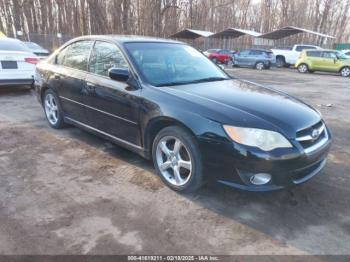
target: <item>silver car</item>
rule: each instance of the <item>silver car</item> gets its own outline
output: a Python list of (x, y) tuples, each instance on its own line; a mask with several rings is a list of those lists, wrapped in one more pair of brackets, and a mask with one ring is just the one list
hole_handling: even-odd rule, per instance
[(250, 49), (235, 53), (233, 56), (233, 66), (248, 67), (254, 68), (260, 70), (264, 69), (268, 69), (276, 63), (276, 59), (272, 52), (273, 51), (262, 49)]

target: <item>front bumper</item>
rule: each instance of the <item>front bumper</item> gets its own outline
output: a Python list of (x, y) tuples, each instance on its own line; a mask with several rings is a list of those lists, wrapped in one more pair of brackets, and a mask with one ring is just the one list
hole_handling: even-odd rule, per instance
[[(331, 134), (327, 128), (328, 135), (327, 141), (318, 148), (310, 152), (296, 146), (292, 148), (284, 149), (276, 149), (270, 152), (265, 152), (258, 149), (236, 144), (232, 142), (212, 143), (208, 144), (208, 141), (200, 143), (203, 152), (207, 152), (203, 154), (204, 169), (207, 171), (205, 175), (210, 180), (232, 187), (244, 190), (253, 191), (272, 191), (279, 190), (301, 184), (309, 180), (321, 171), (326, 164), (326, 160), (331, 144)], [(271, 175), (271, 180), (267, 183), (263, 185), (254, 185), (250, 179), (252, 175), (263, 173)]]

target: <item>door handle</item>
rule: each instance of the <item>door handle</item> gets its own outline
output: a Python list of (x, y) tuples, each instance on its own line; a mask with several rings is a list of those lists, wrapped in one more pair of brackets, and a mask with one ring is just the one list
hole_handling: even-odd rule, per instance
[(84, 88), (86, 91), (86, 93), (91, 95), (95, 94), (95, 85), (91, 83), (87, 82), (86, 83), (84, 87), (86, 88)]

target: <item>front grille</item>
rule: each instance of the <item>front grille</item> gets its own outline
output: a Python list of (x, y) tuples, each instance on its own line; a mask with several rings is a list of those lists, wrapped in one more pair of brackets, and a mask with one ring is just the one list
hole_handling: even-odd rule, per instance
[(306, 153), (309, 153), (316, 150), (323, 145), (328, 141), (328, 135), (327, 130), (324, 123), (321, 121), (305, 129), (301, 130), (297, 132), (296, 139), (304, 149)]

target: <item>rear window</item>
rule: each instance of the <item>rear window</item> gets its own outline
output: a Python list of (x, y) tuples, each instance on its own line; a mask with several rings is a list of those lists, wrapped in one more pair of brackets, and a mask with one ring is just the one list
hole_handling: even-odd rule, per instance
[(304, 50), (305, 49), (316, 49), (316, 47), (312, 46), (298, 46), (295, 48), (297, 49), (295, 50), (300, 52)]
[(319, 51), (307, 51), (306, 54), (307, 56), (312, 57), (321, 57), (321, 52)]
[(21, 51), (30, 52), (30, 51), (22, 42), (14, 40), (0, 40), (0, 50), (5, 51)]

